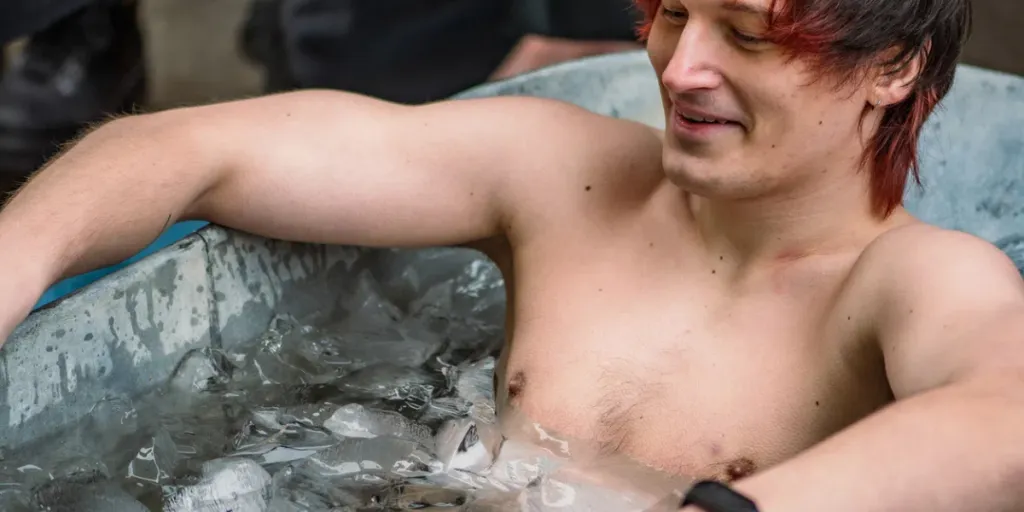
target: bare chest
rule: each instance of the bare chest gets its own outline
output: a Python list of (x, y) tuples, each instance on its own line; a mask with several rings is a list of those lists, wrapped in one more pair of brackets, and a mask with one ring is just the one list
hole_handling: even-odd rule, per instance
[(623, 453), (666, 471), (728, 481), (780, 462), (819, 441), (885, 403), (888, 394), (883, 371), (835, 318), (829, 289), (808, 290), (801, 301), (769, 291), (737, 299), (723, 296), (710, 278), (676, 268), (659, 277), (652, 266), (576, 265), (572, 273), (544, 272), (544, 281), (518, 280), (513, 317), (513, 337), (502, 358), (498, 399), (516, 406), (530, 418), (553, 430), (597, 444), (604, 451)]

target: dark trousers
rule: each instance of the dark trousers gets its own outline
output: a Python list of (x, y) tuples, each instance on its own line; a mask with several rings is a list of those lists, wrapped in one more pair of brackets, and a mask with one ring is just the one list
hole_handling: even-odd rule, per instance
[(28, 36), (44, 29), (96, 0), (0, 0), (0, 46), (22, 37)]
[[(262, 3), (266, 20), (276, 16), (276, 42), (265, 43), (269, 55), (259, 59), (269, 68), (269, 90), (300, 88), (332, 88), (362, 93), (397, 102), (419, 103), (441, 99), (485, 81), (526, 33), (578, 39), (633, 39), (637, 17), (631, 8), (631, 0), (256, 0)], [(265, 21), (262, 26), (274, 25)]]
[(393, 101), (417, 103), (435, 100), (484, 81), (510, 51), (519, 37), (508, 26), (511, 4), (508, 0), (283, 0), (281, 18), (283, 41), (290, 73), (299, 87), (326, 87), (369, 94)]

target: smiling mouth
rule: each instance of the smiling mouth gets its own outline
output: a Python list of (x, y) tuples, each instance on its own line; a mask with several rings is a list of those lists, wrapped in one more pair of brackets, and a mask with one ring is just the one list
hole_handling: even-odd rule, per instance
[(715, 126), (713, 125), (725, 126), (729, 125), (739, 127), (744, 127), (741, 123), (728, 119), (680, 112), (678, 109), (675, 109), (675, 115), (679, 121), (689, 124), (698, 125), (704, 125)]
[(714, 118), (710, 117), (701, 117), (688, 115), (680, 113), (676, 113), (680, 118), (684, 120), (692, 123), (713, 124), (736, 124), (735, 122), (723, 119)]

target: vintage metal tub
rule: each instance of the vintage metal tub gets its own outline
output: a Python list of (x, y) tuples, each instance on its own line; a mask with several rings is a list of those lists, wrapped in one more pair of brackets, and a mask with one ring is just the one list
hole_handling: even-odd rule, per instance
[[(207, 227), (31, 314), (0, 351), (0, 443), (9, 450), (52, 435), (87, 414), (97, 402), (112, 394), (140, 394), (165, 381), (186, 353), (198, 347), (233, 347), (263, 333), (274, 316), (283, 313), (305, 314), (335, 304), (338, 293), (347, 293), (358, 267), (369, 265), (381, 276), (416, 273), (420, 280), (453, 273), (480, 262), (478, 254), (466, 250), (369, 251), (371, 257), (354, 248), (305, 245), (269, 240), (215, 227)], [(996, 243), (1013, 256), (1020, 267), (1024, 260), (1024, 78), (963, 66), (952, 92), (927, 126), (921, 145), (924, 191), (912, 185), (908, 208), (927, 221), (970, 232)], [(535, 95), (562, 99), (611, 116), (633, 118), (660, 127), (663, 121), (655, 78), (642, 52), (587, 59), (546, 69), (518, 78), (469, 90), (462, 97), (497, 95)], [(492, 321), (501, 322), (501, 308), (494, 309)]]

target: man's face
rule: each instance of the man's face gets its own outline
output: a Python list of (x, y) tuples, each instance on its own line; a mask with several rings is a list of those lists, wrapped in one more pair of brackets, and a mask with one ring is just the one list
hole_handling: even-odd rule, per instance
[(648, 54), (660, 80), (666, 115), (665, 169), (669, 179), (682, 188), (700, 196), (730, 200), (752, 199), (772, 194), (798, 193), (801, 188), (816, 187), (837, 168), (845, 172), (858, 163), (867, 139), (860, 122), (869, 98), (867, 87), (848, 85), (837, 91), (833, 79), (815, 81), (805, 62), (790, 60), (774, 45), (757, 39), (764, 34), (769, 0), (664, 0), (654, 22), (648, 42)]

